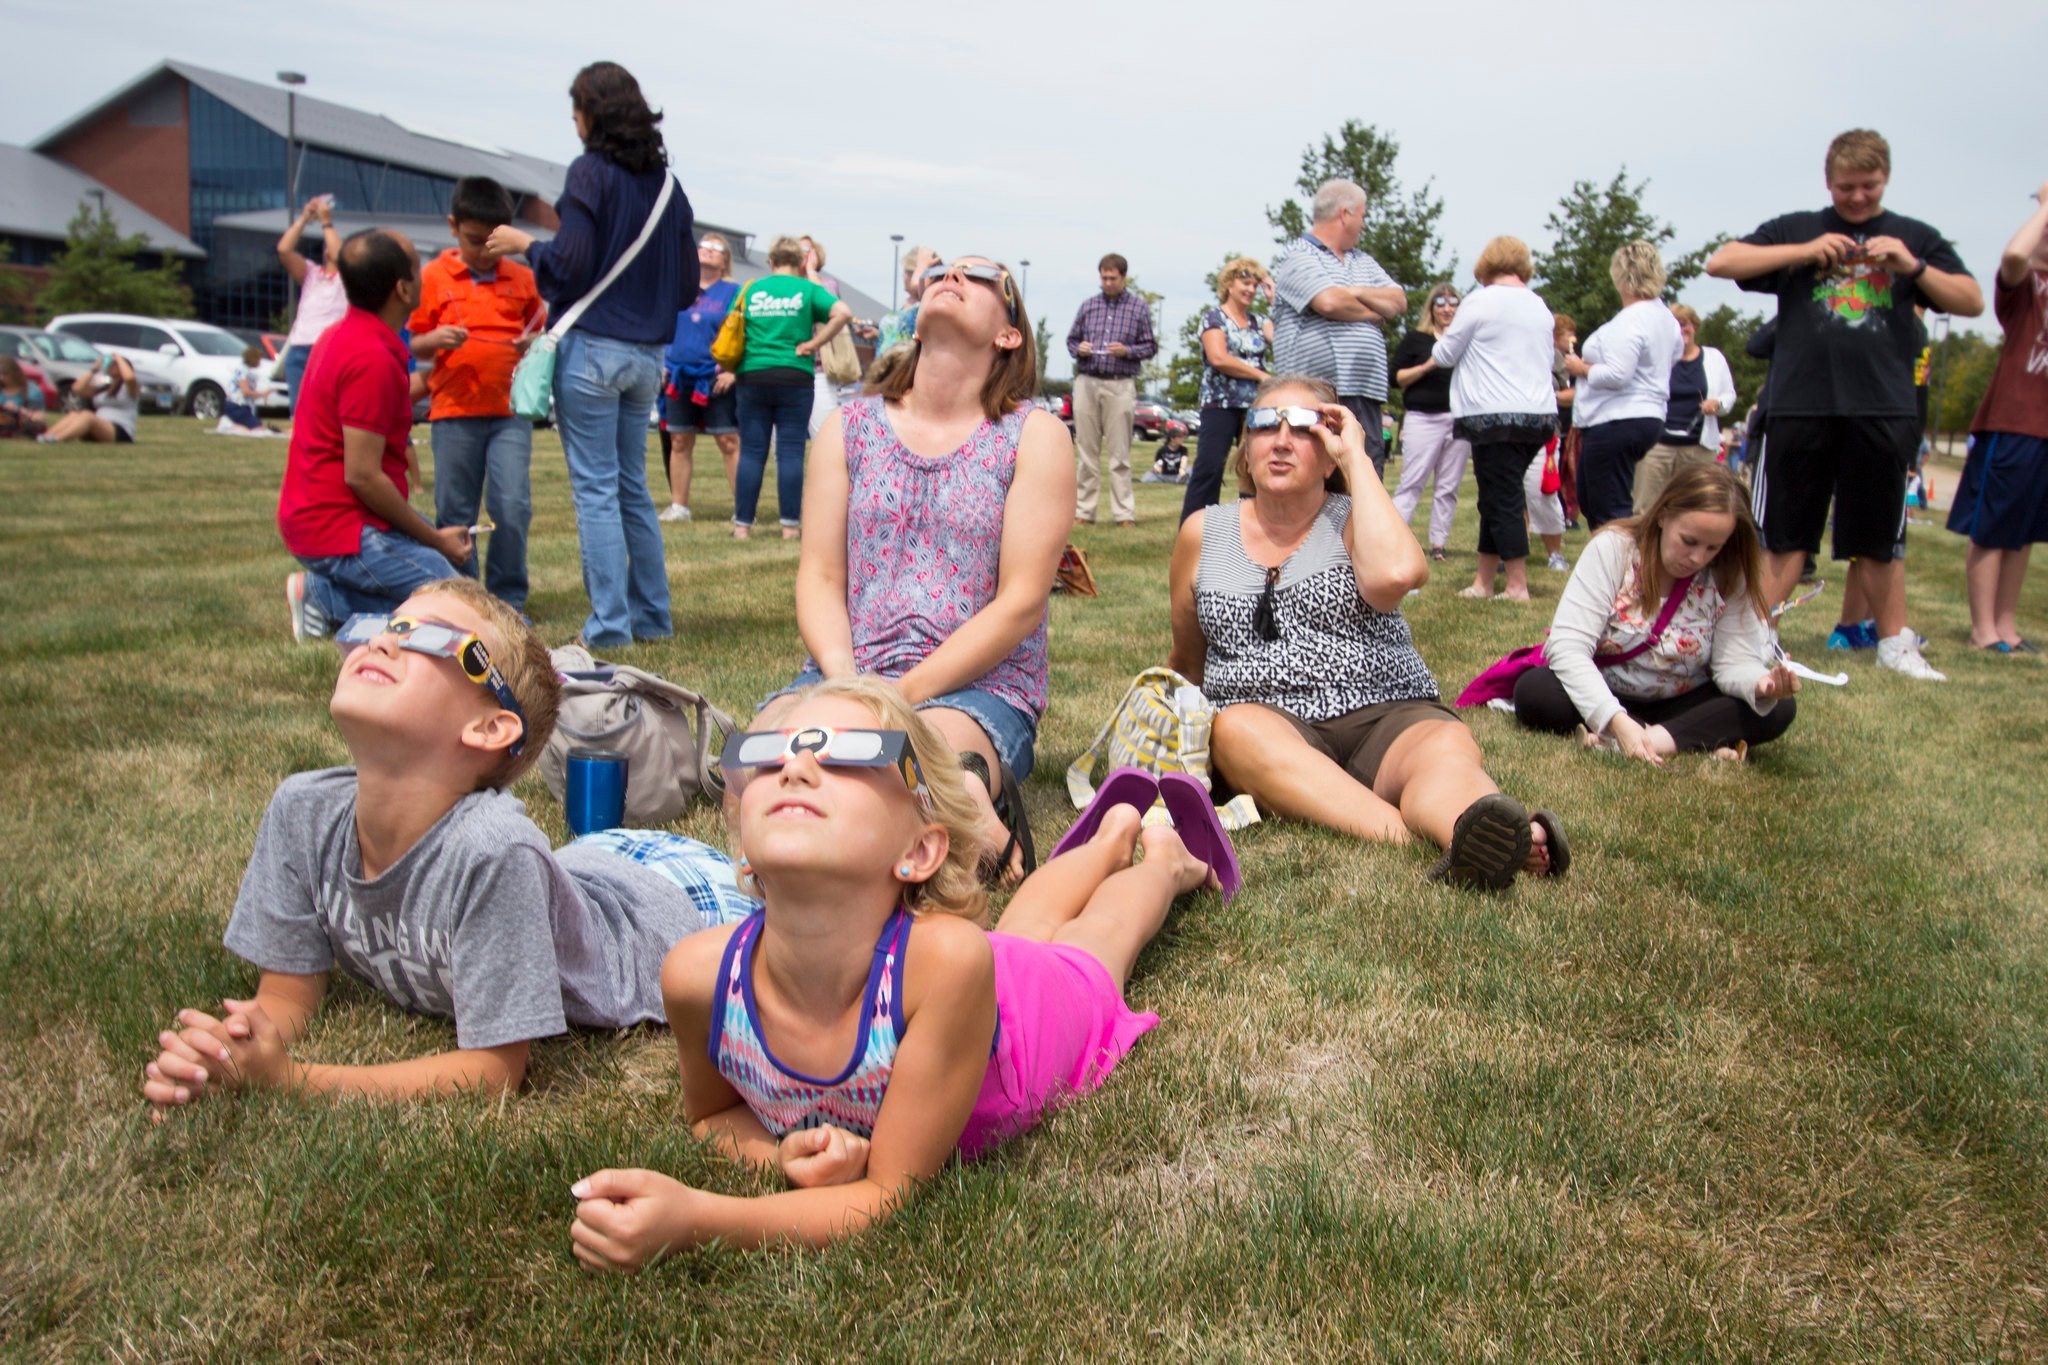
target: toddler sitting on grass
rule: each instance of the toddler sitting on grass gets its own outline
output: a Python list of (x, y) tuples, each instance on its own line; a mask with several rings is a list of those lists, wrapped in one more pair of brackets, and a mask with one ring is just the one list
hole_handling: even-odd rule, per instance
[[(182, 1009), (145, 1072), (143, 1091), (158, 1118), (217, 1089), (288, 1087), (399, 1098), (465, 1089), (514, 1090), (525, 1076), (530, 1042), (576, 1027), (617, 1028), (663, 1019), (660, 964), (672, 944), (706, 925), (740, 919), (757, 905), (739, 891), (728, 860), (712, 848), (668, 833), (616, 830), (594, 834), (554, 851), (508, 788), (544, 748), (559, 706), (559, 686), (546, 649), (519, 614), (465, 577), (421, 587), (389, 618), (354, 618), (337, 638), (345, 652), (330, 707), (354, 766), (295, 774), (281, 783), (263, 819), (224, 942), (261, 971), (253, 999), (223, 1001), (223, 1016)], [(407, 1061), (357, 1066), (298, 1062), (288, 1051), (307, 1031), (336, 965), (403, 1009), (454, 1020), (457, 1048)]]

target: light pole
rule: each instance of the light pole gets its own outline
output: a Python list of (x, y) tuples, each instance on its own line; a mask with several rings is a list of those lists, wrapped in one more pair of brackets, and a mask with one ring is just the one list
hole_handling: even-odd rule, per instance
[[(284, 212), (288, 226), (295, 221), (298, 167), (295, 152), (295, 117), (296, 87), (304, 84), (307, 78), (301, 73), (294, 71), (278, 71), (275, 78), (287, 87), (286, 185)], [(298, 291), (291, 288), (287, 277), (285, 320), (286, 331), (290, 329), (295, 319)]]
[(1028, 300), (1029, 294), (1028, 281), (1031, 262), (1027, 258), (1019, 260), (1023, 277), (1022, 282), (1023, 292)]
[(900, 257), (901, 245), (904, 239), (904, 234), (891, 234), (892, 248), (892, 295), (891, 310), (896, 311), (899, 306), (899, 293), (901, 286)]

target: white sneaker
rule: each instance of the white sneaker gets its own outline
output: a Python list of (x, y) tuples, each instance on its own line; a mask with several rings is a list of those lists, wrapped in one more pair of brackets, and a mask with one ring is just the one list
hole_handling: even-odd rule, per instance
[(1947, 681), (1946, 675), (1932, 668), (1926, 661), (1916, 645), (1917, 636), (1907, 628), (1894, 637), (1879, 639), (1877, 650), (1878, 666), (1896, 671), (1908, 677), (1925, 681)]
[(295, 643), (301, 644), (326, 638), (330, 632), (327, 618), (307, 597), (305, 589), (306, 574), (302, 571), (287, 574), (285, 593), (290, 615), (290, 624)]
[(1562, 553), (1551, 553), (1547, 560), (1547, 567), (1550, 571), (1565, 572), (1570, 570), (1571, 564)]
[(658, 515), (661, 522), (688, 522), (692, 520), (692, 512), (687, 506), (672, 503)]

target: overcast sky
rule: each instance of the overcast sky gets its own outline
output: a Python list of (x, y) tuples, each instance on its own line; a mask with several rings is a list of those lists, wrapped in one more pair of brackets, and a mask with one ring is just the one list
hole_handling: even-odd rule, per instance
[[(1850, 126), (1875, 126), (1894, 148), (1889, 207), (1936, 224), (1985, 281), (2048, 169), (2040, 99), (2048, 8), (2037, 0), (1955, 4), (1583, 4), (1542, 7), (1493, 1), (1401, 7), (1170, 3), (911, 6), (891, 3), (692, 6), (653, 3), (444, 5), (368, 0), (317, 10), (213, 0), (196, 26), (137, 0), (9, 0), (11, 50), (67, 54), (62, 61), (15, 60), (0, 90), (0, 140), (29, 143), (166, 56), (261, 80), (286, 67), (308, 74), (306, 93), (567, 163), (578, 153), (565, 88), (583, 62), (620, 60), (664, 112), (669, 149), (699, 216), (760, 234), (808, 231), (828, 247), (830, 270), (877, 298), (890, 296), (891, 235), (1030, 265), (1028, 306), (1054, 325), (1056, 374), (1064, 372), (1062, 339), (1105, 251), (1126, 254), (1139, 283), (1164, 293), (1170, 335), (1204, 298), (1202, 278), (1231, 249), (1268, 257), (1276, 248), (1263, 211), (1290, 194), (1303, 148), (1353, 117), (1397, 136), (1404, 184), (1433, 180), (1445, 203), (1441, 235), (1467, 271), (1487, 236), (1505, 230), (1546, 246), (1545, 217), (1576, 178), (1649, 177), (1648, 208), (1677, 227), (1679, 248), (1826, 200), (1821, 162), (1829, 137)], [(1686, 295), (1702, 311), (1746, 296), (1708, 281)]]

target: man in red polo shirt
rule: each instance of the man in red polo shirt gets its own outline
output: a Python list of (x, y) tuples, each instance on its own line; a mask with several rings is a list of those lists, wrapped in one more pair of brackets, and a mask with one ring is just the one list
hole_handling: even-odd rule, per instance
[(419, 261), (411, 242), (396, 232), (370, 228), (351, 235), (342, 246), (339, 268), (349, 311), (316, 342), (306, 368), (279, 498), (278, 523), (285, 546), (305, 568), (288, 575), (286, 589), (295, 640), (324, 638), (352, 614), (391, 612), (420, 586), (449, 576), (467, 562), (474, 546), (467, 526), (436, 528), (409, 506), (406, 454), (411, 422), (407, 352), (398, 332), (420, 297)]

